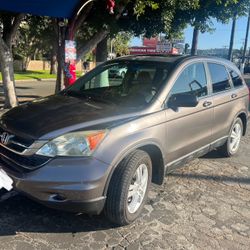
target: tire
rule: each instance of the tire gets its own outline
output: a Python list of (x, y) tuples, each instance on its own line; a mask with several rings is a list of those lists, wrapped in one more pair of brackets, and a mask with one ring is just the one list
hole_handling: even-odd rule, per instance
[[(149, 189), (152, 177), (152, 164), (150, 156), (145, 152), (141, 150), (136, 150), (129, 155), (118, 165), (113, 174), (109, 185), (105, 207), (104, 212), (108, 219), (114, 223), (121, 226), (130, 224), (138, 218), (140, 214), (147, 199)], [(144, 185), (140, 184), (142, 188), (138, 192), (139, 188), (135, 193), (136, 188), (132, 187), (138, 187), (137, 182), (139, 183), (139, 179)], [(139, 173), (143, 174), (141, 178), (138, 178), (137, 179)], [(128, 195), (134, 193), (134, 195), (128, 197)], [(140, 193), (141, 198), (139, 199), (138, 193)]]
[[(227, 140), (224, 145), (221, 146), (218, 150), (222, 156), (229, 157), (235, 156), (234, 155), (238, 152), (242, 135), (243, 133), (243, 125), (242, 121), (238, 116), (231, 127), (229, 135)], [(235, 147), (232, 147), (233, 141), (233, 139), (237, 140), (236, 139), (235, 135), (238, 133), (238, 139), (237, 143), (235, 140)], [(236, 133), (236, 129), (237, 129), (241, 130), (238, 132)], [(234, 132), (235, 134), (233, 134)]]
[(123, 79), (125, 76), (125, 72), (121, 72), (121, 78)]

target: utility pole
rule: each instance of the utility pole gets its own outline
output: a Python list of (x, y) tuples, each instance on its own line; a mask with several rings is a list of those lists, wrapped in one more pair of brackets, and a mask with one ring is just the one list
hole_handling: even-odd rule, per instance
[(241, 65), (241, 69), (242, 73), (244, 71), (245, 61), (247, 46), (249, 32), (250, 22), (250, 7), (249, 10), (248, 19), (247, 23), (246, 34), (245, 39), (243, 52)]
[(234, 42), (235, 30), (236, 24), (237, 14), (235, 11), (233, 18), (231, 33), (230, 42), (228, 54), (228, 60), (232, 61), (233, 57), (233, 48)]

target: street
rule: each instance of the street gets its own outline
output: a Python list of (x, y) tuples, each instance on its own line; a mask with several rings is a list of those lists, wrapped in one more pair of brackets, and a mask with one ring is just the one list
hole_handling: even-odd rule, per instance
[[(95, 216), (77, 215), (50, 209), (34, 202), (25, 197), (18, 195), (0, 203), (0, 249), (100, 249), (249, 249), (250, 242), (250, 129), (248, 127), (248, 135), (243, 139), (238, 156), (231, 158), (222, 158), (214, 151), (201, 158), (191, 162), (181, 169), (177, 170), (165, 178), (164, 186), (152, 186), (148, 201), (141, 218), (131, 225), (118, 228), (108, 222), (103, 215)], [(33, 81), (30, 85), (18, 83), (19, 96), (37, 95), (42, 96), (54, 91), (53, 83), (48, 82), (38, 83)], [(38, 84), (41, 89), (37, 90)]]
[[(33, 99), (53, 94), (55, 90), (55, 80), (49, 80), (43, 81), (45, 80), (41, 81), (17, 81), (16, 84), (16, 88), (18, 99), (20, 103), (33, 100)], [(4, 97), (3, 96), (3, 92), (2, 83), (0, 86), (0, 106), (4, 105), (3, 104)]]

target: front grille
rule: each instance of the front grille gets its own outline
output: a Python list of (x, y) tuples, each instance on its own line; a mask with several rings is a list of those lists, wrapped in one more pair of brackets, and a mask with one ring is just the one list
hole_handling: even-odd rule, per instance
[(0, 157), (1, 161), (5, 163), (12, 168), (16, 169), (14, 170), (24, 171), (22, 170), (30, 171), (38, 168), (44, 165), (49, 162), (51, 158), (43, 156), (35, 155), (28, 156), (22, 155), (17, 154), (7, 149), (2, 146), (0, 146)]
[(0, 127), (0, 135), (6, 132), (13, 136), (9, 141), (8, 144), (8, 148), (9, 148), (18, 152), (21, 153), (26, 149), (32, 145), (34, 141), (34, 140), (21, 137), (17, 135), (12, 134), (14, 133), (9, 133), (9, 132)]

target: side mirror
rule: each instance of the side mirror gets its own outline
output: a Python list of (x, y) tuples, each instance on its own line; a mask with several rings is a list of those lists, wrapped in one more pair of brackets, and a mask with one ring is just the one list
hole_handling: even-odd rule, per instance
[(197, 96), (193, 95), (194, 94), (178, 93), (180, 94), (175, 94), (171, 96), (170, 97), (167, 103), (168, 107), (172, 108), (185, 107), (196, 107), (198, 105), (198, 101)]

